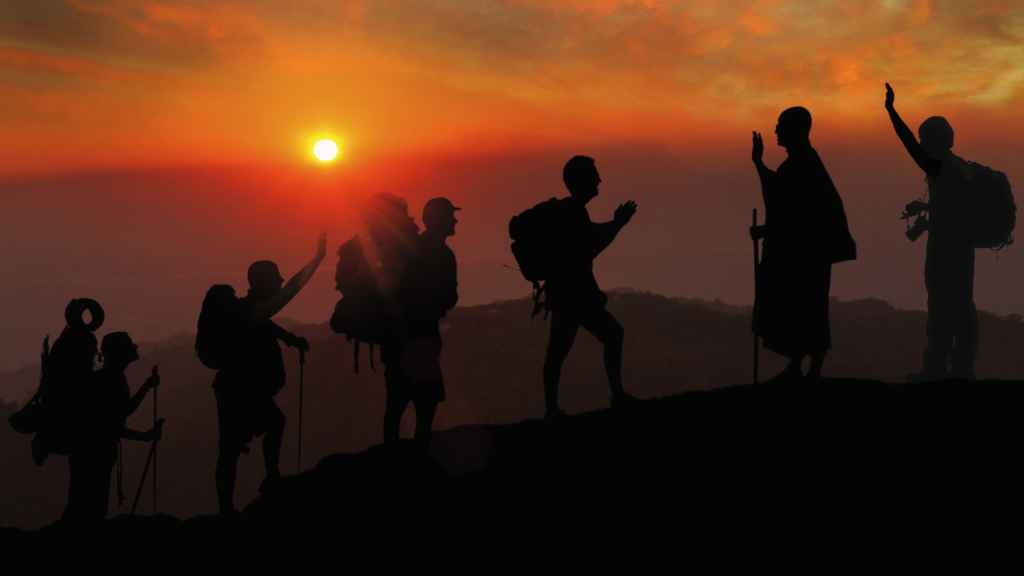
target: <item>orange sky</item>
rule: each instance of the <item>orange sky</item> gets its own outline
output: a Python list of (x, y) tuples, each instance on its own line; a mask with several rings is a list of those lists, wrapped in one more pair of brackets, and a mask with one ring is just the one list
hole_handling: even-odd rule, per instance
[(559, 143), (654, 142), (684, 150), (700, 149), (798, 102), (851, 132), (878, 126), (884, 81), (892, 82), (903, 110), (933, 109), (1000, 118), (1000, 125), (1022, 126), (1024, 7), (1020, 2), (897, 0), (870, 2), (527, 0), (277, 1), (5, 0), (0, 1), (0, 154), (0, 175), (48, 174), (95, 169), (225, 165), (297, 165), (311, 161), (309, 146), (320, 135), (339, 138), (350, 170), (358, 170), (360, 162), (421, 153), (461, 155), (539, 148)]
[[(578, 152), (595, 156), (604, 182), (590, 210), (594, 220), (608, 220), (617, 204), (632, 198), (640, 204), (636, 218), (595, 264), (601, 287), (631, 286), (664, 294), (750, 303), (753, 299), (749, 227), (751, 207), (762, 207), (749, 154), (751, 129), (770, 134), (781, 109), (802, 104), (815, 115), (811, 137), (843, 198), (860, 258), (834, 268), (832, 293), (844, 299), (878, 297), (903, 308), (924, 309), (923, 242), (908, 243), (898, 216), (904, 204), (924, 193), (922, 175), (898, 142), (882, 106), (886, 81), (897, 90), (897, 107), (912, 128), (932, 114), (946, 115), (956, 130), (955, 152), (1006, 172), (1012, 183), (1024, 182), (1024, 2), (893, 0), (869, 2), (530, 0), (341, 0), (276, 1), (0, 0), (0, 291), (6, 323), (0, 328), (0, 371), (35, 360), (42, 335), (60, 332), (63, 307), (71, 297), (95, 297), (107, 308), (108, 330), (127, 330), (138, 339), (158, 339), (193, 328), (206, 287), (228, 281), (244, 292), (244, 269), (255, 259), (273, 259), (290, 275), (311, 257), (317, 228), (328, 228), (331, 251), (355, 232), (352, 202), (382, 189), (405, 196), (415, 216), (428, 198), (445, 195), (464, 208), (452, 245), (459, 259), (461, 303), (474, 304), (527, 295), (530, 285), (510, 269), (508, 218), (541, 200), (565, 193), (559, 175), (565, 160)], [(1024, 313), (1024, 273), (1015, 248), (999, 258), (979, 250), (975, 292), (979, 308), (1001, 314)], [(331, 257), (283, 315), (310, 321), (324, 321), (336, 300)], [(342, 159), (326, 166), (312, 159), (311, 147), (319, 137), (335, 137), (342, 146)], [(772, 144), (764, 158), (774, 168), (785, 154)]]

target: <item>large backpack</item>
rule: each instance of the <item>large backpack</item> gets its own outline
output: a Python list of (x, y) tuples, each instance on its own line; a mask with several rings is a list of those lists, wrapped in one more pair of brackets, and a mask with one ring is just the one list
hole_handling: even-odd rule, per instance
[(373, 347), (383, 341), (387, 327), (387, 317), (381, 292), (371, 285), (372, 275), (368, 274), (369, 266), (367, 262), (362, 239), (358, 235), (341, 245), (338, 252), (339, 260), (336, 271), (336, 288), (342, 295), (330, 320), (330, 326), (335, 333), (343, 334), (349, 342), (354, 342), (354, 371), (358, 374), (359, 368), (358, 360), (360, 343), (370, 344), (371, 369), (375, 370), (373, 362)]
[(998, 250), (1013, 243), (1012, 233), (1015, 227), (1016, 217), (1016, 210), (1011, 187), (1005, 174), (982, 165), (972, 162), (970, 164), (974, 170), (974, 177), (971, 181), (971, 208), (969, 224), (970, 233), (976, 248), (989, 248)]
[(234, 356), (240, 334), (240, 302), (235, 293), (235, 289), (229, 285), (214, 285), (208, 290), (203, 302), (197, 325), (197, 333), (195, 343), (195, 353), (206, 367), (216, 370), (226, 367)]
[[(98, 352), (97, 340), (93, 332), (101, 326), (104, 320), (104, 312), (96, 301), (89, 299), (73, 299), (65, 309), (66, 327), (50, 347), (48, 335), (43, 341), (40, 384), (35, 395), (23, 408), (9, 417), (9, 422), (18, 433), (35, 434), (32, 444), (32, 456), (37, 465), (41, 466), (49, 454), (68, 455), (87, 415), (83, 409), (88, 399), (88, 386)], [(82, 314), (88, 310), (93, 318), (87, 325), (83, 320)]]
[(526, 280), (532, 282), (534, 306), (531, 318), (537, 315), (544, 305), (540, 298), (545, 288), (540, 283), (549, 279), (551, 275), (563, 262), (566, 242), (561, 232), (559, 202), (556, 197), (540, 203), (512, 218), (509, 223), (509, 235), (513, 241), (511, 249), (521, 272)]

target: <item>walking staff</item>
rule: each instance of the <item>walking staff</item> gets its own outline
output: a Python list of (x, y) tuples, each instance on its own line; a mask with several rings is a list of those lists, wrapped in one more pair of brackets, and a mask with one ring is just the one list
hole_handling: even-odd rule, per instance
[[(759, 344), (759, 336), (756, 330), (754, 332), (754, 345), (753, 368), (753, 382), (756, 386), (758, 382)], [(757, 288), (757, 270), (759, 262), (759, 244), (757, 239), (754, 239), (754, 260), (755, 282), (755, 295)], [(753, 208), (753, 227), (757, 227), (757, 209)]]
[[(155, 517), (156, 511), (156, 462), (157, 440), (154, 439), (146, 462), (137, 493), (132, 506), (131, 515), (135, 514), (151, 461), (154, 469), (153, 481), (153, 514)], [(157, 388), (153, 388), (154, 430), (164, 421), (157, 419)], [(158, 378), (158, 366), (154, 366), (152, 370), (152, 378)]]

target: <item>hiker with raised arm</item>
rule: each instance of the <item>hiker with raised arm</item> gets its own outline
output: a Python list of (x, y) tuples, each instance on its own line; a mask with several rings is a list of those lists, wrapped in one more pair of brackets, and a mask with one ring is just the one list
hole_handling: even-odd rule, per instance
[[(112, 470), (120, 457), (120, 438), (141, 441), (160, 440), (163, 420), (157, 421), (155, 427), (146, 432), (139, 432), (126, 427), (126, 420), (137, 410), (148, 391), (156, 388), (160, 384), (159, 376), (151, 376), (132, 396), (125, 374), (128, 365), (139, 359), (138, 347), (125, 332), (112, 332), (103, 337), (101, 348), (104, 363), (102, 368), (94, 373), (84, 392), (79, 434), (69, 454), (70, 479), (67, 505), (61, 518), (66, 521), (100, 521), (107, 515)], [(117, 485), (119, 504), (123, 501), (121, 470), (123, 466), (118, 466)]]
[(286, 374), (278, 339), (290, 347), (309, 350), (308, 342), (275, 324), (271, 318), (288, 304), (309, 281), (326, 254), (326, 233), (321, 231), (317, 245), (317, 253), (309, 263), (285, 283), (275, 262), (257, 261), (248, 268), (249, 291), (246, 296), (236, 300), (231, 286), (212, 286), (204, 301), (196, 344), (197, 353), (206, 366), (218, 369), (213, 386), (217, 402), (219, 430), (219, 452), (215, 475), (220, 512), (223, 516), (235, 514), (233, 495), (239, 455), (249, 451), (248, 444), (256, 437), (263, 436), (263, 453), (266, 475), (259, 488), (262, 493), (272, 492), (280, 482), (279, 458), (286, 418), (274, 401), (274, 396), (284, 387)]
[(429, 449), (432, 424), (438, 404), (446, 399), (444, 384), (439, 362), (442, 344), (439, 322), (458, 301), (457, 263), (454, 253), (446, 244), (446, 238), (454, 235), (457, 221), (454, 212), (460, 210), (445, 198), (434, 198), (426, 203), (423, 212), (423, 222), (426, 229), (417, 239), (418, 249), (406, 268), (397, 296), (404, 301), (405, 312), (400, 333), (391, 345), (387, 370), (387, 401), (384, 422), (384, 438), (386, 443), (394, 445), (398, 441), (401, 418), (410, 401), (414, 404), (416, 420), (413, 445), (417, 452), (424, 453)]
[(903, 218), (917, 217), (913, 227), (907, 230), (908, 238), (915, 242), (923, 232), (928, 231), (924, 271), (928, 313), (926, 331), (928, 346), (923, 354), (923, 371), (906, 375), (907, 382), (933, 381), (948, 378), (975, 379), (974, 365), (978, 346), (978, 319), (973, 297), (975, 247), (1000, 248), (1011, 243), (1016, 211), (1009, 183), (1004, 174), (973, 162), (969, 162), (953, 153), (954, 132), (947, 120), (940, 116), (933, 116), (923, 121), (918, 130), (919, 142), (894, 108), (895, 93), (887, 82), (885, 106), (897, 135), (911, 157), (927, 178), (927, 197), (907, 204)]
[(760, 178), (765, 209), (765, 225), (750, 227), (750, 235), (754, 240), (763, 239), (763, 254), (757, 270), (753, 331), (763, 337), (764, 347), (789, 359), (788, 367), (768, 382), (794, 381), (803, 378), (802, 362), (806, 355), (812, 356), (807, 378), (819, 378), (825, 356), (831, 347), (828, 307), (832, 264), (856, 259), (856, 245), (850, 234), (842, 201), (819, 156), (810, 143), (811, 115), (804, 107), (792, 107), (780, 114), (775, 131), (778, 145), (787, 149), (787, 158), (774, 172), (763, 163), (764, 145), (760, 133), (753, 132), (752, 158)]
[[(581, 326), (592, 334), (604, 345), (604, 364), (611, 391), (611, 403), (614, 408), (623, 408), (635, 399), (623, 389), (621, 370), (624, 329), (605, 307), (609, 299), (599, 288), (593, 272), (593, 261), (615, 238), (636, 212), (636, 203), (630, 200), (616, 208), (611, 222), (593, 223), (585, 206), (597, 195), (601, 180), (594, 160), (586, 156), (574, 156), (563, 167), (562, 179), (571, 196), (546, 201), (514, 217), (509, 225), (513, 253), (525, 278), (534, 283), (535, 295), (534, 316), (543, 308), (551, 314), (550, 338), (543, 367), (546, 419), (559, 422), (564, 416), (557, 399), (561, 369)], [(546, 301), (540, 301), (542, 292), (546, 294)]]

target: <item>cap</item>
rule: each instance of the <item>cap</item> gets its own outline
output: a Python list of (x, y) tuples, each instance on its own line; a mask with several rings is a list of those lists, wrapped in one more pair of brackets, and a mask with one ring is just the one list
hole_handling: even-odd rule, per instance
[(430, 214), (449, 214), (462, 209), (452, 205), (452, 203), (446, 198), (440, 197), (429, 200), (424, 206), (423, 215), (424, 221), (428, 220)]

